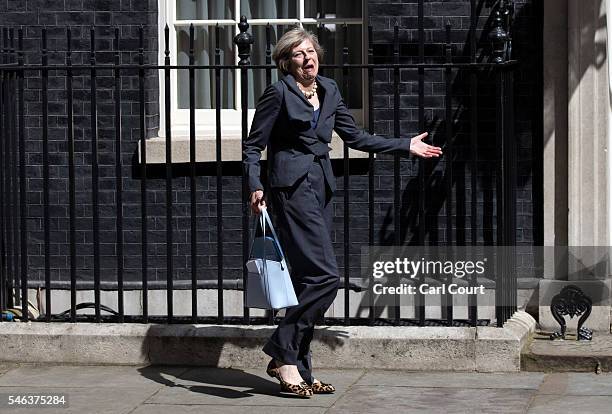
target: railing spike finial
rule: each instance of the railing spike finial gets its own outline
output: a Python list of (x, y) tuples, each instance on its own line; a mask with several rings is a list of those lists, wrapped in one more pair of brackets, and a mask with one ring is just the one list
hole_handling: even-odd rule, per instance
[(189, 27), (189, 56), (193, 56), (194, 55), (195, 33), (195, 29), (193, 23), (191, 23)]
[(492, 46), (492, 51), (493, 63), (498, 63), (496, 64), (504, 63), (504, 55), (506, 48), (508, 37), (506, 32), (503, 27), (503, 22), (501, 16), (500, 10), (499, 9), (495, 11), (495, 16), (492, 28), (488, 36), (490, 42)]
[(242, 15), (238, 27), (240, 31), (233, 39), (238, 48), (238, 55), (240, 59), (237, 65), (250, 65), (250, 48), (254, 41), (253, 36), (247, 32), (249, 25), (247, 21), (246, 16)]
[(515, 8), (514, 0), (505, 0), (500, 10), (503, 17), (503, 23), (506, 31), (507, 37), (506, 60), (512, 60), (512, 37), (511, 30), (513, 23)]
[[(169, 46), (169, 35), (170, 37), (169, 31), (169, 27), (167, 23), (166, 24), (164, 28), (164, 42), (165, 46), (164, 47), (164, 51), (165, 59), (169, 60), (170, 53)], [(165, 64), (169, 66), (169, 62)]]

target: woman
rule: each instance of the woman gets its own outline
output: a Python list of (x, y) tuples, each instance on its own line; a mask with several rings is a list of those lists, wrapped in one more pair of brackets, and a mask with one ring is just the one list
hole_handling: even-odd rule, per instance
[(332, 228), (332, 195), (335, 189), (335, 180), (328, 151), (333, 129), (351, 148), (369, 152), (412, 154), (425, 158), (441, 156), (441, 149), (422, 142), (427, 133), (408, 139), (374, 136), (357, 129), (334, 80), (317, 75), (323, 52), (315, 36), (301, 28), (293, 28), (279, 39), (273, 54), (277, 67), (285, 77), (266, 88), (257, 105), (249, 136), (245, 143), (243, 162), (248, 181), (252, 211), (258, 215), (265, 204), (259, 164), (262, 150), (269, 144), (268, 159), (271, 164), (269, 183), (272, 190), (272, 203), (278, 216), (281, 242), (290, 266), (292, 278), (299, 304), (286, 310), (286, 314), (262, 350), (272, 357), (267, 369), (268, 374), (280, 380), (282, 390), (308, 397), (315, 393), (330, 393), (335, 388), (312, 377), (310, 343), (313, 337), (315, 323), (334, 301), (340, 280), (330, 232)]

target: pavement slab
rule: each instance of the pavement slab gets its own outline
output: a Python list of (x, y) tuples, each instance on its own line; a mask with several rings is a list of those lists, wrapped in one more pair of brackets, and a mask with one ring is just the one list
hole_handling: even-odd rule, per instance
[(548, 375), (539, 390), (539, 394), (578, 396), (612, 396), (612, 374), (608, 373), (598, 375), (589, 373), (553, 373)]
[(49, 365), (23, 365), (8, 372), (0, 377), (0, 387), (10, 386), (37, 387), (55, 387), (68, 388), (75, 387), (82, 388), (93, 387), (97, 388), (114, 387), (146, 388), (155, 390), (163, 386), (165, 378), (172, 378), (189, 369), (185, 367), (158, 367), (152, 366), (144, 367), (122, 366), (71, 366)]
[(531, 399), (536, 390), (506, 389), (489, 390), (485, 392), (469, 389), (437, 388), (419, 388), (379, 386), (359, 386), (351, 389), (327, 412), (332, 413), (352, 413), (359, 412), (377, 414), (401, 413), (405, 414), (418, 413), (442, 413), (446, 414), (457, 413), (492, 413), (517, 414), (525, 412)]
[(397, 386), (423, 388), (451, 388), (484, 389), (494, 388), (505, 389), (538, 389), (543, 380), (545, 375), (541, 373), (454, 373), (434, 372), (430, 373), (398, 371), (369, 371), (356, 382), (355, 386)]
[(533, 400), (527, 412), (530, 414), (541, 414), (578, 413), (602, 414), (611, 412), (612, 402), (612, 397), (606, 396), (571, 396), (549, 395), (538, 395)]

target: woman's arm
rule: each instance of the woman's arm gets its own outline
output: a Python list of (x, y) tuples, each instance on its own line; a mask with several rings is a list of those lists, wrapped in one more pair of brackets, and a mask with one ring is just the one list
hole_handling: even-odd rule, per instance
[(339, 97), (339, 102), (336, 109), (334, 129), (350, 148), (368, 152), (383, 153), (398, 153), (405, 156), (412, 154), (425, 158), (436, 157), (442, 154), (441, 149), (427, 144), (421, 141), (427, 136), (427, 132), (412, 138), (387, 138), (380, 136), (372, 135), (356, 127), (355, 121), (339, 93), (336, 85), (336, 92)]
[(269, 85), (264, 92), (257, 104), (249, 135), (244, 144), (243, 153), (243, 167), (248, 180), (248, 186), (250, 193), (264, 189), (260, 179), (260, 163), (261, 153), (267, 145), (273, 128), (281, 107), (282, 99), (282, 91), (277, 90), (274, 85)]

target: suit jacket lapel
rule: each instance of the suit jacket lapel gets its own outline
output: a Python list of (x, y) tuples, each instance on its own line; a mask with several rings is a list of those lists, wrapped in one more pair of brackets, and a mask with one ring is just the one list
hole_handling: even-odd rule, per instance
[(325, 120), (330, 114), (333, 111), (334, 107), (332, 100), (332, 89), (331, 84), (324, 78), (317, 76), (317, 82), (319, 88), (323, 89), (324, 98), (320, 108), (319, 121), (315, 130), (321, 128)]
[[(310, 138), (310, 143), (321, 141), (328, 143), (330, 142), (331, 136), (325, 128), (325, 121), (330, 114), (335, 110), (335, 104), (333, 101), (333, 88), (332, 83), (325, 78), (317, 76), (318, 87), (322, 89), (324, 98), (321, 104), (319, 118), (316, 128), (314, 130), (311, 128), (303, 132), (302, 138)], [(282, 79), (292, 93), (291, 101), (295, 104), (287, 105), (287, 109), (291, 118), (298, 119), (310, 123), (313, 117), (314, 108), (299, 89), (295, 79), (290, 73)]]
[[(291, 119), (297, 119), (310, 125), (311, 119), (312, 121), (314, 109), (312, 105), (304, 96), (302, 92), (298, 89), (297, 84), (294, 78), (290, 73), (283, 78), (283, 82), (287, 85), (289, 91), (292, 92), (291, 96), (287, 97), (286, 102), (286, 107), (288, 114)], [(310, 144), (317, 142), (318, 138), (315, 132), (311, 127), (302, 132), (302, 138)]]
[(302, 102), (312, 109), (313, 107), (311, 103), (306, 99), (304, 95), (299, 89), (297, 85), (297, 83), (295, 79), (291, 74), (287, 74), (283, 79), (283, 80), (288, 86), (290, 90), (302, 100)]

